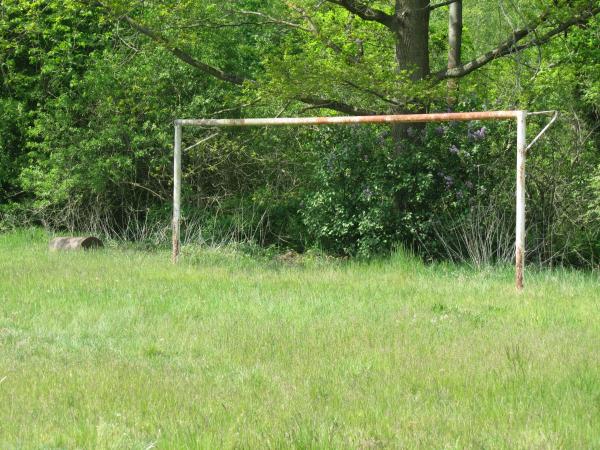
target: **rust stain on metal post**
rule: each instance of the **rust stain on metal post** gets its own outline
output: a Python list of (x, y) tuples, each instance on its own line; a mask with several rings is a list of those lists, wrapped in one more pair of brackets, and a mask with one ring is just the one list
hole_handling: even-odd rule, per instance
[(518, 291), (522, 290), (523, 286), (525, 255), (525, 212), (526, 208), (525, 183), (526, 145), (526, 112), (522, 111), (517, 117), (517, 137), (516, 194), (516, 232), (515, 253), (516, 287)]
[(176, 122), (175, 127), (174, 158), (174, 179), (173, 202), (172, 236), (172, 263), (177, 263), (180, 251), (180, 228), (181, 206), (181, 162), (182, 130), (182, 125)]

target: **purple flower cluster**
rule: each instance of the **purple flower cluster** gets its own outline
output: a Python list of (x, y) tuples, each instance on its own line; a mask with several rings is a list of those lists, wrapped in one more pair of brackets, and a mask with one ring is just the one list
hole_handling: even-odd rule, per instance
[(445, 127), (440, 125), (441, 126), (439, 126), (435, 128), (435, 132), (438, 136), (442, 136), (444, 135), (446, 131)]
[(368, 187), (367, 187), (363, 190), (362, 194), (368, 202), (371, 198), (372, 198), (374, 194), (372, 190)]
[(462, 183), (456, 181), (451, 175), (446, 174), (441, 171), (436, 174), (443, 179), (446, 189), (455, 191), (456, 199), (461, 200), (469, 195), (469, 190), (472, 190), (474, 188), (474, 184), (470, 181), (464, 182), (464, 188), (459, 187)]
[(328, 156), (327, 161), (327, 168), (330, 172), (334, 170), (334, 164), (336, 159), (336, 155), (333, 153), (332, 153)]
[(456, 155), (458, 154), (460, 150), (459, 149), (456, 145), (452, 145), (449, 150), (450, 153), (454, 155)]
[(390, 135), (391, 133), (388, 131), (383, 131), (378, 135), (379, 143), (382, 145), (384, 145), (386, 140)]
[(473, 131), (468, 130), (468, 138), (471, 140), (476, 141), (480, 141), (485, 139), (487, 135), (488, 131), (486, 127), (484, 126), (477, 130)]
[(453, 176), (447, 175), (443, 177), (446, 185), (446, 188), (449, 189), (453, 186), (454, 182)]

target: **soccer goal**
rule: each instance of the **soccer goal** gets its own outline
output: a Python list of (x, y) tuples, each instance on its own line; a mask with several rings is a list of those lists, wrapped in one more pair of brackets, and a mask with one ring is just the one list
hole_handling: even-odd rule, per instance
[[(525, 165), (527, 152), (557, 119), (558, 115), (556, 111), (529, 112), (521, 110), (512, 111), (497, 111), (454, 113), (408, 114), (400, 115), (346, 116), (288, 118), (219, 119), (180, 119), (175, 121), (174, 164), (173, 216), (172, 225), (172, 259), (175, 264), (178, 260), (180, 249), (181, 191), (182, 127), (187, 126), (212, 127), (257, 127), (280, 126), (335, 125), (413, 123), (488, 120), (515, 120), (517, 128), (516, 165), (516, 226), (515, 259), (516, 286), (518, 290), (523, 290), (523, 282), (525, 251), (525, 210), (526, 206), (525, 185)], [(552, 115), (552, 119), (528, 145), (526, 137), (526, 118), (531, 115)], [(189, 148), (195, 147), (205, 141), (201, 141)]]

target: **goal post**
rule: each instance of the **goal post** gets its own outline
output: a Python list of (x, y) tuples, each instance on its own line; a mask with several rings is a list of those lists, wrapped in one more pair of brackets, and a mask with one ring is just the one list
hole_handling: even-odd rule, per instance
[[(516, 189), (516, 229), (515, 252), (515, 269), (516, 287), (519, 291), (523, 289), (523, 278), (525, 255), (525, 235), (526, 231), (525, 206), (526, 199), (525, 182), (526, 151), (537, 141), (554, 122), (557, 117), (557, 112), (553, 111), (529, 112), (522, 110), (512, 110), (510, 111), (497, 111), (442, 113), (388, 115), (281, 118), (219, 119), (179, 119), (175, 121), (174, 164), (172, 238), (172, 263), (177, 263), (180, 251), (181, 195), (182, 174), (181, 170), (182, 148), (182, 127), (187, 126), (214, 127), (246, 127), (279, 126), (336, 125), (414, 123), (485, 120), (515, 120), (517, 128)], [(553, 114), (553, 118), (532, 141), (528, 147), (526, 136), (526, 116), (535, 114)]]

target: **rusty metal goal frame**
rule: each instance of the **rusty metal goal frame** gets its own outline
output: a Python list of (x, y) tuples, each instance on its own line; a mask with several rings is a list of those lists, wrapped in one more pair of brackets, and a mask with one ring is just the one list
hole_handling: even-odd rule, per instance
[[(174, 150), (174, 175), (172, 237), (172, 263), (177, 263), (180, 252), (181, 192), (182, 127), (187, 126), (214, 127), (245, 127), (278, 126), (333, 125), (441, 122), (482, 120), (516, 120), (517, 132), (516, 187), (516, 228), (515, 251), (515, 279), (516, 287), (519, 291), (523, 289), (526, 223), (525, 218), (526, 199), (525, 178), (526, 156), (527, 152), (557, 119), (558, 113), (554, 111), (529, 112), (522, 110), (513, 110), (509, 111), (496, 111), (457, 113), (443, 113), (388, 115), (287, 118), (222, 119), (179, 119), (174, 122), (175, 129)], [(553, 115), (550, 121), (527, 146), (526, 133), (526, 119), (528, 115)], [(203, 140), (193, 146), (199, 145)]]

